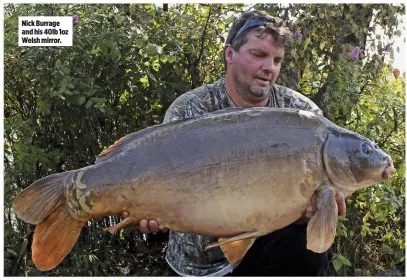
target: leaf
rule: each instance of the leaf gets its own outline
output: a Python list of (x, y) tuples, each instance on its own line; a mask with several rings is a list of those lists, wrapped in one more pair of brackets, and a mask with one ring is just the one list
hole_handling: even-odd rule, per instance
[(94, 103), (90, 100), (87, 100), (89, 101), (87, 102), (85, 107), (87, 108), (85, 109), (89, 109), (92, 105)]
[(350, 267), (351, 266), (352, 266), (350, 261), (345, 257), (342, 255), (340, 255), (341, 262), (345, 265)]
[(125, 18), (125, 17), (120, 15), (116, 15), (115, 18), (116, 21), (118, 25), (121, 25)]
[(163, 47), (161, 46), (156, 46), (156, 51), (158, 54), (162, 54), (163, 50)]
[(336, 272), (339, 273), (341, 269), (343, 264), (342, 263), (339, 259), (334, 259), (333, 258), (332, 263)]
[(290, 53), (291, 55), (294, 59), (298, 59), (298, 55), (295, 49), (292, 49)]
[(93, 103), (98, 104), (102, 104), (106, 102), (108, 100), (105, 98), (93, 97), (89, 99), (92, 100)]
[(14, 249), (8, 248), (7, 247), (6, 251), (16, 256), (18, 256), (18, 254)]
[(143, 76), (138, 80), (144, 85), (148, 85), (149, 81), (148, 83), (148, 77), (145, 75)]
[(403, 261), (404, 261), (405, 256), (405, 252), (402, 250), (396, 250), (394, 254), (395, 258), (399, 259), (401, 263)]
[(142, 48), (144, 45), (145, 41), (143, 39), (137, 38), (139, 39), (135, 39), (134, 42), (136, 47), (138, 48)]
[(306, 50), (306, 49), (311, 42), (311, 39), (309, 38), (307, 38), (304, 43), (304, 48), (302, 49)]
[(70, 69), (64, 66), (62, 66), (61, 69), (64, 74), (67, 75), (70, 73)]
[(151, 79), (156, 82), (157, 81), (154, 75), (150, 73), (148, 73), (148, 75), (150, 78)]
[(152, 44), (153, 43), (148, 43), (146, 47), (146, 52), (148, 56), (155, 56), (157, 54), (157, 50), (156, 45)]
[(84, 96), (80, 96), (78, 99), (78, 103), (79, 105), (83, 105), (85, 103), (86, 99), (86, 97)]
[(174, 63), (176, 61), (176, 57), (172, 55), (168, 56), (168, 62), (170, 63)]
[(393, 251), (391, 247), (385, 244), (382, 244), (380, 251), (388, 254), (393, 254)]
[(400, 73), (401, 72), (397, 69), (394, 69), (392, 72), (395, 78), (397, 79), (399, 77)]

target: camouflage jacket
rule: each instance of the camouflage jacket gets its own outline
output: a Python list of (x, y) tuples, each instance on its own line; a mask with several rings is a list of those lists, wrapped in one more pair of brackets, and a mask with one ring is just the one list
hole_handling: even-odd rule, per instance
[[(205, 246), (211, 243), (216, 242), (218, 238), (170, 231), (169, 238), (169, 242), (166, 257), (167, 262), (175, 272), (182, 276), (222, 276), (232, 271), (234, 267), (228, 263), (219, 247), (204, 251)], [(164, 123), (184, 119), (229, 107), (233, 107), (234, 105), (226, 91), (224, 77), (213, 84), (205, 85), (185, 93), (177, 98), (168, 109), (164, 118)], [(265, 106), (284, 108), (297, 108), (322, 114), (322, 112), (311, 100), (297, 92), (279, 85), (275, 85), (270, 91), (269, 103)]]

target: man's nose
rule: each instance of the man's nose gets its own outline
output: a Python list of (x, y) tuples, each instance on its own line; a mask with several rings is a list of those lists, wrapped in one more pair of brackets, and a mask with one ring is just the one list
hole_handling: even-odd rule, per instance
[(275, 71), (276, 67), (276, 66), (273, 60), (271, 59), (265, 59), (262, 66), (262, 70), (264, 71), (271, 72)]

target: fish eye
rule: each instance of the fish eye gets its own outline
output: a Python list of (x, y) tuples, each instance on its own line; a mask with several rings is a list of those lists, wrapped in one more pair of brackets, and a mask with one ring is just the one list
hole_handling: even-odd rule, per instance
[(367, 144), (363, 144), (362, 146), (362, 150), (364, 154), (369, 155), (370, 153), (370, 149), (368, 145)]

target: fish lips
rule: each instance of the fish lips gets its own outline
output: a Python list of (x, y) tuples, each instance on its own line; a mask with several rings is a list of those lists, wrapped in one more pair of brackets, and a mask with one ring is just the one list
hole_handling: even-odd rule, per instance
[(391, 178), (392, 172), (393, 174), (396, 170), (394, 166), (392, 165), (394, 164), (390, 164), (384, 168), (382, 174), (382, 178), (386, 180), (387, 179)]

